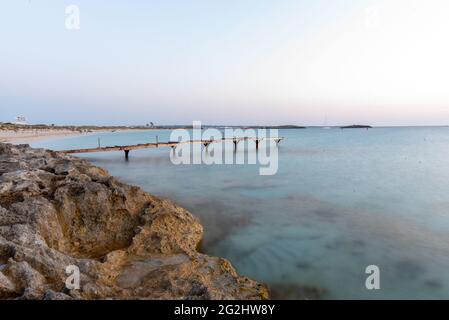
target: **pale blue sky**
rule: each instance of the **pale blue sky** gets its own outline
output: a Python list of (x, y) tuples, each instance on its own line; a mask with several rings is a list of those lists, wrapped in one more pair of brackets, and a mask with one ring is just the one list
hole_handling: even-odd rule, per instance
[[(16, 115), (23, 114), (33, 123), (84, 124), (140, 124), (152, 121), (157, 124), (185, 124), (197, 119), (210, 124), (295, 124), (310, 125), (364, 123), (376, 125), (449, 124), (449, 18), (449, 2), (445, 0), (286, 0), (171, 0), (166, 1), (82, 0), (63, 1), (45, 0), (0, 0), (0, 121), (12, 121)], [(65, 7), (75, 3), (80, 9), (81, 30), (70, 31), (65, 28)]]

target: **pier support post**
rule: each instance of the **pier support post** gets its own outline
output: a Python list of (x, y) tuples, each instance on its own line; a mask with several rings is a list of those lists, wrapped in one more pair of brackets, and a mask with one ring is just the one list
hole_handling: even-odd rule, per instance
[(205, 148), (207, 152), (208, 148), (208, 147), (212, 141), (206, 141), (208, 142), (204, 142), (203, 145)]
[(256, 150), (260, 149), (259, 148), (259, 145), (260, 139), (256, 139), (255, 141), (256, 145)]
[(128, 160), (129, 158), (129, 150), (124, 150), (125, 154), (125, 159)]

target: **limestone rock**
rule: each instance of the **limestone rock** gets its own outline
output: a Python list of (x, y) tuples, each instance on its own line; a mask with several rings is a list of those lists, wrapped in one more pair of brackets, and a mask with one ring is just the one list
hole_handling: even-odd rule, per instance
[[(139, 188), (121, 183), (105, 171), (77, 158), (42, 149), (33, 149), (26, 145), (15, 146), (7, 144), (0, 144), (0, 298), (65, 300), (74, 299), (268, 299), (268, 292), (266, 287), (250, 279), (239, 276), (229, 262), (220, 258), (210, 257), (197, 251), (198, 245), (202, 239), (203, 229), (197, 219), (184, 209), (167, 200), (163, 200), (146, 193)], [(80, 272), (80, 289), (66, 287), (67, 266), (77, 266)]]

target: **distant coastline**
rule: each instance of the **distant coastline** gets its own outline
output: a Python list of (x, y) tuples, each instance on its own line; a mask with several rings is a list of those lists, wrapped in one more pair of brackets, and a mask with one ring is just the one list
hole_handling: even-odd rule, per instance
[[(84, 125), (66, 125), (26, 124), (0, 123), (0, 142), (17, 144), (26, 143), (48, 139), (52, 139), (79, 135), (93, 133), (118, 132), (129, 131), (158, 130), (192, 129), (192, 125), (165, 125), (157, 126), (151, 125), (129, 126), (106, 126)], [(270, 126), (216, 126), (206, 125), (202, 128), (212, 128), (223, 129), (227, 128), (256, 129), (305, 129), (306, 127), (292, 125)]]
[[(31, 124), (24, 124), (4, 123), (0, 122), (0, 142), (17, 144), (26, 143), (48, 139), (52, 139), (85, 134), (94, 133), (119, 132), (128, 131), (159, 130), (192, 129), (192, 125), (153, 125), (117, 126), (80, 125), (65, 125)], [(332, 126), (333, 127), (311, 126), (285, 125), (266, 126), (262, 125), (247, 126), (249, 125), (235, 125), (231, 126), (221, 125), (203, 125), (203, 129), (214, 128), (222, 130), (227, 128), (247, 130), (250, 129), (283, 129), (281, 130), (291, 129), (326, 128), (327, 129), (337, 128), (344, 129), (369, 129), (374, 127), (366, 125)]]

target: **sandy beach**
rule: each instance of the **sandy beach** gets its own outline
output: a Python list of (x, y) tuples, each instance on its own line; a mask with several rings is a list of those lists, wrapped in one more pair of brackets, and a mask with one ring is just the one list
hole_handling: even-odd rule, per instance
[(8, 130), (0, 130), (0, 142), (6, 143), (19, 144), (28, 144), (33, 142), (38, 141), (62, 138), (72, 136), (86, 135), (94, 133), (117, 132), (130, 131), (153, 130), (157, 130), (155, 129), (111, 129), (102, 128), (96, 129), (92, 129), (88, 131), (75, 130), (65, 129), (52, 129), (30, 129)]
[(86, 134), (79, 131), (68, 130), (56, 129), (45, 129), (41, 130), (35, 129), (29, 130), (20, 130), (16, 131), (12, 130), (0, 130), (0, 142), (16, 144), (27, 144), (36, 141), (48, 139), (52, 139), (70, 136), (74, 136), (84, 134)]

